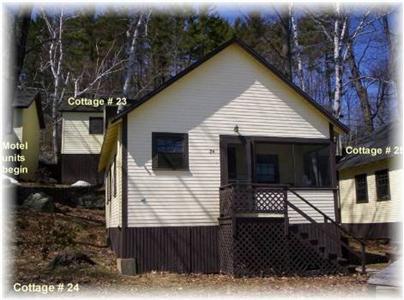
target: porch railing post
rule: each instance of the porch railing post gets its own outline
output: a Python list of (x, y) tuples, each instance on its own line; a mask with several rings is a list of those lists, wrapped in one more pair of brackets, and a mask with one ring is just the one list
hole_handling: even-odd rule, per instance
[(288, 213), (287, 196), (288, 190), (287, 192), (287, 187), (285, 187), (283, 188), (284, 198), (284, 216), (285, 220), (284, 223), (285, 229), (284, 227), (285, 233), (285, 237), (288, 238), (289, 236), (289, 222)]

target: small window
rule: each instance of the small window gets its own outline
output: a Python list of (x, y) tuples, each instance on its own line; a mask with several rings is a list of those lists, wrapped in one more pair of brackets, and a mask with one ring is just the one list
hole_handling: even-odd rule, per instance
[(115, 155), (113, 163), (113, 194), (115, 198), (117, 194), (117, 174), (116, 159), (116, 155)]
[(181, 133), (152, 133), (152, 165), (153, 169), (185, 170), (188, 169), (188, 135)]
[(101, 117), (90, 117), (89, 120), (89, 133), (92, 134), (103, 134), (103, 118)]
[(389, 178), (389, 174), (387, 168), (386, 170), (382, 170), (375, 172), (376, 185), (377, 197), (377, 201), (383, 201), (390, 200), (390, 193)]
[(368, 203), (368, 193), (367, 182), (367, 178), (366, 174), (361, 174), (356, 176), (355, 177), (356, 197), (356, 203)]

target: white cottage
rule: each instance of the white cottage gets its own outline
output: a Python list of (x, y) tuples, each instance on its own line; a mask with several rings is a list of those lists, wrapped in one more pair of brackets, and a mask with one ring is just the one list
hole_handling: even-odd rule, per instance
[(61, 141), (60, 157), (61, 183), (73, 183), (79, 180), (83, 180), (95, 184), (100, 184), (104, 181), (102, 174), (98, 173), (97, 167), (103, 139), (104, 129), (104, 116), (103, 107), (82, 106), (70, 105), (67, 99), (59, 108), (62, 118)]
[(108, 124), (101, 151), (99, 170), (105, 171), (107, 231), (111, 245), (118, 257), (118, 265), (123, 273), (144, 272), (153, 270), (209, 273), (222, 272), (236, 275), (323, 272), (340, 271), (341, 245), (339, 234), (335, 161), (335, 136), (349, 130), (240, 40), (232, 39), (189, 67), (118, 115)]

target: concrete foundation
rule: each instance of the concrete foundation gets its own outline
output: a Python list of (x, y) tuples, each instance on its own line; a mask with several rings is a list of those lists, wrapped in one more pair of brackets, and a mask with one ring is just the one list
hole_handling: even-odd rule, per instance
[(117, 267), (119, 271), (122, 275), (136, 275), (136, 270), (135, 259), (133, 258), (118, 258), (117, 261)]

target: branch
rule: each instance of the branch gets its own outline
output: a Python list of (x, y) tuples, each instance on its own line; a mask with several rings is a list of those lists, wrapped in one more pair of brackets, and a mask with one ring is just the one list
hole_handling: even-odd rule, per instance
[(322, 31), (326, 37), (330, 42), (333, 42), (333, 38), (332, 37), (326, 28), (323, 22), (320, 18), (309, 12), (309, 14), (314, 22), (322, 29)]

